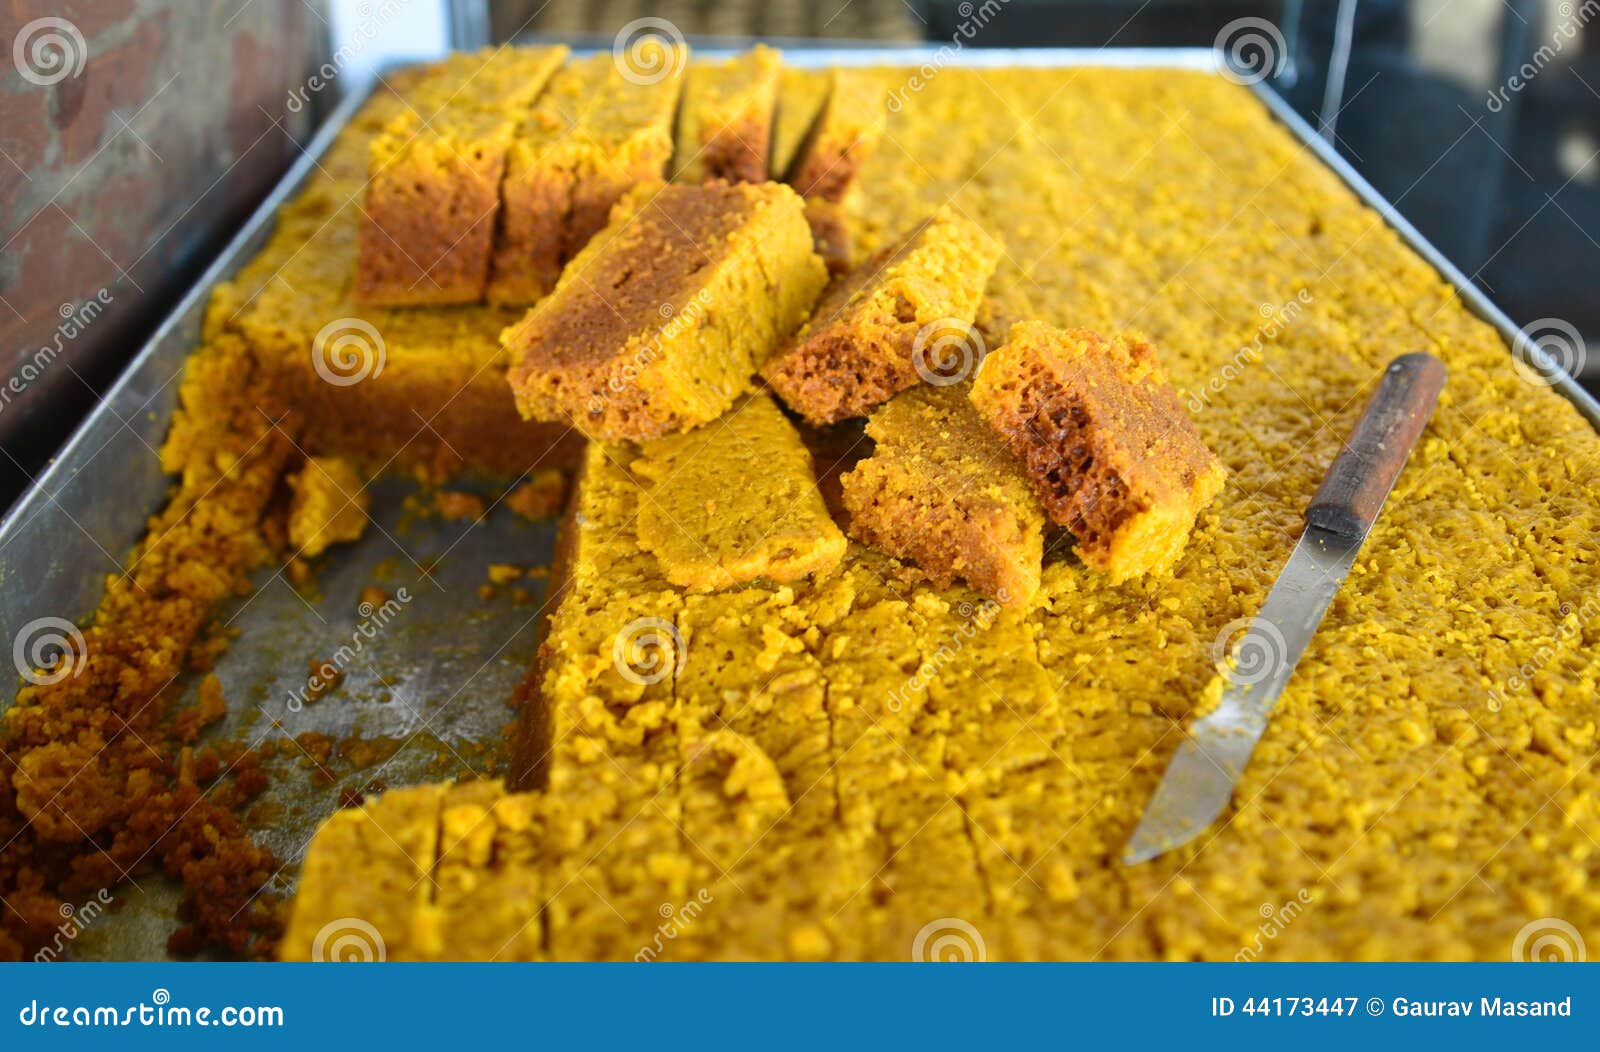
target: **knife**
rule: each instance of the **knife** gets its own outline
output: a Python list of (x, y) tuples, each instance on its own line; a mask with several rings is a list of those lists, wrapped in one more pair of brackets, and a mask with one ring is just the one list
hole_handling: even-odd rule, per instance
[(1151, 859), (1198, 836), (1222, 813), (1297, 663), (1351, 567), (1444, 386), (1446, 370), (1439, 358), (1420, 352), (1400, 356), (1390, 364), (1356, 428), (1331, 467), (1306, 513), (1307, 526), (1260, 610), (1218, 671), (1225, 681), (1218, 706), (1194, 722), (1185, 741), (1180, 744), (1142, 818), (1124, 850), (1123, 863), (1131, 865)]

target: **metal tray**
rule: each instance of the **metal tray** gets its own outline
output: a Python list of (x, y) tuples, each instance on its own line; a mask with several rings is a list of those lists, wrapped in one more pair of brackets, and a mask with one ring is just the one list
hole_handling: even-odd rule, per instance
[[(400, 745), (389, 757), (363, 768), (337, 757), (320, 763), (313, 739), (280, 750), (259, 834), (288, 865), (278, 883), (285, 888), (309, 838), (345, 789), (404, 785), (461, 774), (502, 770), (512, 691), (531, 658), (543, 600), (541, 581), (525, 580), (532, 601), (516, 603), (503, 588), (495, 600), (478, 597), (490, 563), (547, 564), (552, 552), (554, 524), (529, 524), (501, 507), (477, 525), (419, 518), (405, 507), (414, 485), (388, 478), (374, 486), (373, 529), (326, 560), (310, 600), (270, 568), (258, 574), (256, 592), (222, 610), (222, 619), (240, 633), (215, 667), (229, 700), (229, 715), (213, 733), (252, 743), (308, 735)], [(0, 640), (19, 640), (42, 617), (67, 617), (79, 623), (93, 615), (107, 574), (124, 572), (125, 560), (170, 490), (156, 455), (170, 424), (184, 360), (197, 343), (207, 296), (260, 250), (272, 231), (276, 209), (296, 192), (365, 98), (362, 91), (341, 102), (299, 160), (148, 342), (53, 462), (0, 524)], [(176, 888), (155, 873), (113, 891), (118, 904), (71, 945), (73, 957), (159, 959), (175, 922)], [(1527, 342), (1511, 322), (1270, 89), (1255, 87), (1274, 114), (1453, 285), (1470, 308), (1500, 331), (1512, 354), (1526, 355)], [(1217, 53), (1200, 49), (966, 50), (936, 60), (958, 66), (1101, 66), (1220, 70)], [(937, 48), (826, 48), (786, 52), (793, 65), (920, 65), (941, 55)], [(359, 642), (338, 690), (310, 705), (298, 703), (311, 664)], [(369, 643), (363, 629), (377, 615), (361, 608), (360, 590), (375, 581), (391, 593), (409, 595)], [(1600, 404), (1564, 374), (1552, 385), (1600, 429)]]

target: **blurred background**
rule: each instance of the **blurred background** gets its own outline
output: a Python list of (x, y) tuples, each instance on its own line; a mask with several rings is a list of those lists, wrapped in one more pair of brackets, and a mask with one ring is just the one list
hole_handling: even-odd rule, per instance
[[(1268, 81), (1407, 217), (1520, 325), (1559, 320), (1591, 340), (1600, 337), (1600, 184), (1600, 0), (831, 0), (146, 0), (8, 0), (0, 9), (0, 44), (8, 48), (0, 96), (0, 507), (11, 504), (296, 156), (343, 92), (356, 91), (387, 62), (509, 40), (540, 38), (608, 46), (618, 28), (645, 15), (668, 19), (695, 43), (738, 46), (757, 36), (787, 47), (960, 42), (962, 47), (1227, 47), (1240, 19), (1265, 20), (1281, 46)], [(1585, 386), (1600, 389), (1600, 362), (1589, 362)]]

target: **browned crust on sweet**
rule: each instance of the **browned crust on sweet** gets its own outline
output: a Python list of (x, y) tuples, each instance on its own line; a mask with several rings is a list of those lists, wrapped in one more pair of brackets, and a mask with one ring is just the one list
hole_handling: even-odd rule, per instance
[(727, 123), (702, 144), (698, 160), (704, 179), (756, 183), (767, 181), (767, 157), (770, 146), (771, 113), (749, 113), (738, 120)]
[(507, 179), (502, 189), (503, 204), (488, 291), (489, 301), (498, 304), (531, 304), (553, 289), (564, 266), (606, 225), (611, 211), (622, 197), (637, 185), (660, 180), (671, 155), (671, 139), (664, 134), (660, 142), (636, 148), (637, 155), (623, 167), (603, 174), (574, 167), (553, 166), (517, 179)]
[(849, 271), (853, 252), (853, 236), (842, 208), (833, 202), (820, 198), (808, 198), (805, 207), (805, 216), (812, 233), (815, 249), (824, 262), (830, 275), (836, 277), (841, 276)]
[(498, 370), (489, 370), (461, 387), (455, 381), (414, 379), (393, 365), (382, 373), (346, 387), (330, 384), (317, 374), (307, 355), (261, 355), (270, 389), (262, 404), (271, 415), (287, 414), (301, 448), (312, 455), (340, 454), (371, 470), (409, 470), (431, 480), (442, 480), (464, 469), (515, 477), (534, 467), (571, 467), (583, 440), (560, 424), (529, 422), (518, 414), (510, 391)]
[(844, 199), (864, 163), (876, 151), (886, 123), (882, 86), (875, 79), (848, 71), (834, 71), (834, 84), (822, 113), (810, 130), (785, 181), (808, 199), (820, 199), (837, 203)]
[[(1012, 329), (1012, 342), (984, 363), (972, 398), (987, 422), (1022, 462), (1051, 521), (1072, 531), (1080, 553), (1091, 561), (1108, 560), (1117, 533), (1134, 518), (1154, 508), (1170, 509), (1175, 518), (1193, 524), (1194, 514), (1221, 489), (1223, 469), (1204, 442), (1159, 365), (1154, 347), (1142, 340), (1108, 338), (1086, 330), (1053, 331), (1038, 323), (1021, 323)], [(1067, 356), (1056, 345), (1075, 342), (1082, 350)]]
[(415, 170), (404, 158), (373, 180), (368, 192), (358, 236), (358, 262), (354, 296), (359, 302), (382, 306), (444, 305), (482, 301), (489, 272), (491, 245), (500, 204), (499, 184), (505, 158), (504, 149), (481, 153), (471, 166), (453, 157), (442, 172)]
[[(999, 253), (998, 246), (974, 225), (945, 213), (923, 221), (899, 242), (881, 250), (831, 286), (817, 306), (807, 327), (763, 366), (762, 375), (788, 406), (815, 426), (863, 415), (920, 381), (914, 354), (919, 334), (935, 321), (950, 320), (970, 324)], [(954, 247), (959, 258), (944, 272), (895, 277), (893, 273), (937, 226), (960, 243)], [(971, 301), (970, 310), (957, 305), (958, 295)]]
[(556, 290), (501, 337), (512, 359), (509, 379), (520, 411), (529, 418), (569, 421), (592, 437), (608, 440), (644, 440), (682, 431), (715, 418), (745, 389), (772, 345), (797, 326), (825, 278), (803, 219), (801, 200), (787, 186), (714, 183), (642, 187), (619, 204), (609, 227), (568, 266)]
[(971, 407), (964, 385), (947, 388), (919, 387), (898, 396), (868, 423), (867, 433), (878, 442), (873, 453), (841, 478), (841, 499), (848, 516), (848, 533), (859, 542), (913, 562), (941, 589), (959, 580), (1007, 605), (1026, 605), (1038, 589), (1042, 556), (1042, 514), (1018, 468)]
[(565, 258), (564, 246), (570, 239), (567, 233), (567, 212), (577, 181), (574, 171), (555, 168), (519, 179), (507, 180), (502, 189), (502, 212), (494, 249), (491, 278), (486, 295), (495, 304), (533, 303), (555, 285)]

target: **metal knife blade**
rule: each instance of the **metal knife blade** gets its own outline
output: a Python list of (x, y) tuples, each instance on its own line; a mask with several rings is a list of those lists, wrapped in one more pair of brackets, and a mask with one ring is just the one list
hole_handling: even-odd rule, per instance
[(1127, 865), (1148, 860), (1188, 840), (1209, 826), (1223, 812), (1285, 686), (1359, 552), (1362, 543), (1316, 527), (1307, 527), (1261, 609), (1233, 649), (1228, 668), (1221, 673), (1226, 682), (1219, 705), (1192, 725), (1189, 737), (1179, 747), (1123, 854)]
[(1392, 362), (1352, 436), (1340, 454), (1307, 511), (1308, 524), (1260, 610), (1218, 671), (1225, 682), (1218, 705), (1191, 726), (1188, 738), (1179, 746), (1123, 853), (1124, 864), (1144, 862), (1194, 838), (1222, 814), (1284, 688), (1354, 562), (1445, 382), (1443, 364), (1429, 354), (1408, 354)]

